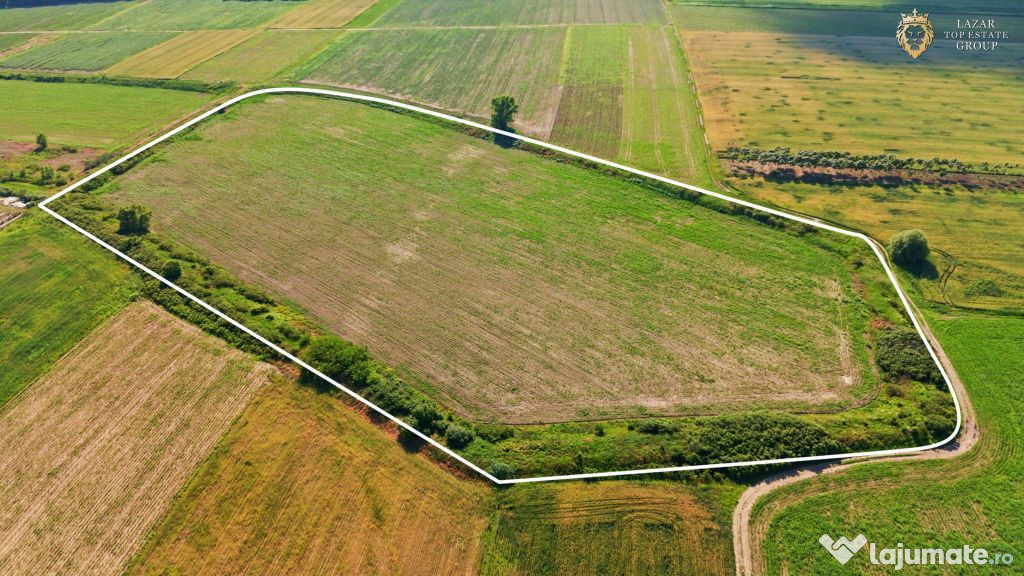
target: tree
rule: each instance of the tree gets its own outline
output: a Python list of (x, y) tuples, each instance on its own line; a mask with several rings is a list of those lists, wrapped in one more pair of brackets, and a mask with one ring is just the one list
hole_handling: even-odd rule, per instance
[(905, 267), (917, 265), (926, 261), (929, 254), (929, 249), (927, 239), (921, 230), (914, 229), (900, 232), (893, 236), (889, 245), (889, 252), (893, 262)]
[(500, 461), (494, 461), (491, 466), (489, 472), (495, 477), (499, 479), (505, 479), (509, 478), (513, 475), (514, 471), (510, 465)]
[(513, 96), (503, 95), (492, 99), (491, 103), (492, 107), (491, 124), (494, 128), (505, 131), (509, 131), (515, 115), (518, 111), (518, 107)]
[(38, 133), (36, 137), (37, 148), (36, 151), (39, 152), (46, 150), (48, 146), (48, 141), (46, 135), (42, 133)]
[(175, 260), (169, 260), (164, 263), (160, 274), (167, 280), (173, 282), (180, 278), (182, 271), (180, 264)]
[(135, 205), (128, 208), (121, 208), (118, 213), (119, 226), (118, 233), (124, 235), (141, 235), (149, 232), (149, 226), (151, 215), (150, 211), (140, 206)]

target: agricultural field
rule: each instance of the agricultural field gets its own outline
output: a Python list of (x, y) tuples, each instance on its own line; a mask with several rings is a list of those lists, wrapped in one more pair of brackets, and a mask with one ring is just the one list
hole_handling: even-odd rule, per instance
[(493, 499), (491, 488), (480, 481), (459, 478), (422, 455), (411, 454), (334, 395), (289, 382), (279, 382), (265, 388), (233, 426), (182, 493), (127, 572), (134, 575), (166, 574), (223, 575), (260, 573), (303, 574), (343, 573), (348, 574), (462, 575), (475, 573), (482, 553), (483, 537)]
[(331, 30), (266, 30), (187, 71), (181, 78), (215, 82), (228, 80), (243, 83), (251, 83), (270, 80), (281, 75), (337, 38), (338, 32)]
[[(647, 190), (626, 181), (516, 150), (507, 150), (439, 124), (346, 102), (281, 95), (241, 106), (159, 153), (158, 157), (105, 187), (116, 201), (152, 207), (154, 230), (183, 242), (243, 278), (305, 308), (345, 339), (368, 345), (373, 354), (470, 418), (516, 423), (573, 419), (585, 411), (601, 416), (685, 413), (760, 406), (840, 409), (871, 394), (875, 387), (865, 340), (872, 308), (862, 299), (885, 298), (885, 283), (864, 247), (823, 235), (798, 236)], [(855, 270), (835, 250), (868, 264)]]
[(286, 0), (236, 1), (214, 0), (151, 0), (140, 4), (113, 17), (93, 25), (91, 29), (110, 30), (165, 30), (169, 31), (247, 29), (263, 26), (286, 12), (304, 3)]
[[(537, 28), (533, 29), (485, 29), (407, 30), (348, 32), (341, 41), (314, 64), (304, 81), (384, 93), (484, 119), (490, 115), (490, 99), (500, 94), (509, 94), (515, 97), (521, 110), (515, 127), (531, 134), (546, 135), (553, 121), (559, 98), (558, 77), (565, 28)], [(379, 57), (384, 53), (390, 55), (385, 60)]]
[(89, 241), (42, 214), (28, 214), (0, 229), (0, 290), (0, 363), (5, 367), (0, 373), (0, 409), (76, 343), (105, 319), (128, 303), (135, 289), (130, 274), (101, 250), (97, 250)]
[[(0, 139), (34, 143), (37, 133), (46, 133), (52, 146), (65, 145), (113, 149), (154, 133), (170, 123), (207, 104), (211, 99), (210, 94), (155, 88), (141, 88), (96, 84), (43, 82), (0, 80), (0, 99), (9, 102), (18, 102), (17, 114), (0, 114)], [(69, 101), (75, 102), (75, 114), (68, 114), (66, 106)]]
[[(196, 66), (224, 52), (256, 35), (258, 30), (197, 30), (177, 36), (170, 40), (122, 61), (107, 71), (111, 75), (130, 76), (148, 78), (176, 78)], [(247, 4), (254, 2), (243, 2)]]
[(13, 52), (21, 47), (28, 41), (37, 36), (38, 35), (29, 33), (23, 34), (0, 34), (0, 56), (3, 56)]
[[(1018, 561), (1024, 554), (1024, 526), (1020, 521), (1020, 511), (1024, 505), (1024, 464), (1021, 459), (1024, 424), (1020, 410), (1015, 409), (1024, 390), (1024, 358), (1020, 344), (1024, 339), (1024, 319), (964, 312), (930, 313), (929, 321), (964, 382), (978, 418), (981, 438), (971, 451), (952, 460), (873, 464), (854, 467), (840, 474), (826, 475), (785, 487), (758, 504), (752, 521), (756, 532), (764, 532), (764, 556), (757, 559), (767, 575), (791, 574), (794, 566), (815, 573), (826, 573), (835, 567), (831, 558), (821, 553), (817, 540), (821, 533), (864, 534), (880, 547), (894, 547), (898, 541), (908, 548), (954, 548), (969, 542), (970, 546), (1013, 555)], [(866, 554), (856, 556), (848, 566), (856, 570), (869, 571)]]
[(502, 0), (485, 0), (474, 2), (441, 2), (434, 0), (402, 0), (369, 25), (376, 27), (408, 27), (412, 26), (429, 27), (526, 25), (543, 25), (577, 23), (646, 23), (665, 22), (664, 9), (659, 0), (631, 0), (627, 2), (616, 0), (571, 0), (567, 2), (553, 2), (549, 0), (526, 0), (518, 2), (509, 2)]
[(286, 13), (279, 19), (271, 24), (271, 28), (296, 29), (341, 28), (375, 4), (378, 0), (305, 0), (301, 6)]
[[(1024, 117), (1020, 94), (1024, 94), (1024, 78), (1018, 72), (1024, 64), (1024, 44), (1009, 44), (986, 56), (986, 66), (971, 65), (972, 57), (937, 41), (927, 53), (927, 67), (909, 58), (892, 42), (883, 42), (876, 38), (793, 35), (758, 32), (687, 32), (681, 32), (701, 97), (711, 143), (717, 151), (730, 145), (842, 151), (858, 154), (890, 153), (900, 157), (927, 158), (956, 158), (966, 162), (1019, 163), (1024, 154), (1019, 128)], [(934, 121), (946, 117), (958, 118), (956, 122)]]
[(23, 31), (79, 30), (111, 17), (126, 9), (139, 5), (141, 1), (134, 2), (85, 2), (27, 8), (7, 8), (0, 10), (0, 32)]
[(272, 370), (147, 302), (129, 306), (79, 343), (32, 386), (0, 411), (0, 451), (5, 465), (0, 469), (0, 482), (5, 488), (0, 496), (0, 572), (15, 574), (117, 574), (140, 548), (148, 530), (157, 521), (195, 469), (260, 386), (268, 380)]
[(173, 37), (175, 33), (161, 32), (108, 32), (110, 33), (70, 34), (64, 35), (54, 42), (41, 45), (0, 60), (0, 68), (75, 71), (96, 71), (105, 69), (133, 54), (147, 49)]
[(694, 98), (688, 83), (684, 58), (672, 28), (631, 26), (586, 26), (570, 28), (560, 81), (562, 94), (551, 137), (554, 142), (604, 158), (617, 160), (627, 165), (678, 178), (690, 183), (703, 184), (707, 179), (706, 159)]
[(732, 573), (730, 537), (708, 506), (694, 497), (693, 492), (681, 484), (668, 482), (624, 482), (617, 481), (585, 484), (569, 483), (518, 486), (498, 493), (497, 506), (487, 537), (488, 541), (480, 572), (483, 576), (501, 576), (555, 574), (561, 575), (626, 574), (633, 576), (673, 574), (727, 575)]

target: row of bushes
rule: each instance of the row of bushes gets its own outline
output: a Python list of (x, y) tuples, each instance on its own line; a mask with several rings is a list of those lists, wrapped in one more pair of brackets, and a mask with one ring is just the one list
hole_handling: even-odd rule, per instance
[(731, 160), (810, 167), (822, 167), (840, 169), (860, 169), (885, 171), (902, 170), (920, 170), (942, 174), (950, 172), (961, 173), (980, 171), (985, 173), (1002, 174), (1010, 173), (1021, 168), (1020, 164), (995, 164), (983, 163), (976, 166), (956, 159), (934, 158), (930, 159), (900, 158), (891, 154), (857, 155), (846, 152), (807, 150), (794, 151), (787, 147), (777, 147), (768, 149), (751, 146), (737, 147), (732, 145), (724, 152), (723, 157)]
[(190, 80), (168, 79), (152, 79), (97, 75), (62, 75), (16, 72), (0, 73), (0, 80), (19, 80), (49, 83), (66, 83), (103, 84), (130, 87), (160, 88), (195, 92), (216, 93), (226, 92), (235, 86), (233, 82), (210, 82)]

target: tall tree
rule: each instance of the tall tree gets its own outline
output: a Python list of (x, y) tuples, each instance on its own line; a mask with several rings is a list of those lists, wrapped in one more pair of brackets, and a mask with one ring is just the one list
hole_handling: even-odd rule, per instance
[(495, 128), (505, 131), (509, 131), (515, 115), (519, 109), (514, 97), (507, 95), (502, 95), (492, 99), (491, 104), (492, 108), (491, 121), (491, 125)]

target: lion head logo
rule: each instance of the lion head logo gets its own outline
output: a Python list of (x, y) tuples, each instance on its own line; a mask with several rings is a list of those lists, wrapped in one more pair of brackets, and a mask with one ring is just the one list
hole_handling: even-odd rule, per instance
[(928, 13), (919, 14), (916, 7), (910, 15), (901, 13), (902, 19), (897, 29), (896, 37), (902, 49), (915, 60), (928, 49), (934, 38), (934, 33)]

